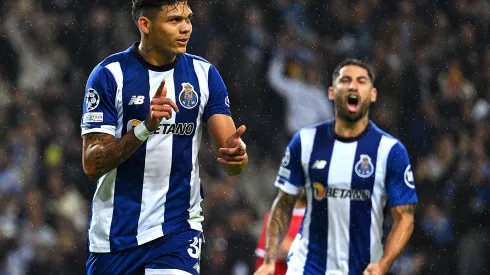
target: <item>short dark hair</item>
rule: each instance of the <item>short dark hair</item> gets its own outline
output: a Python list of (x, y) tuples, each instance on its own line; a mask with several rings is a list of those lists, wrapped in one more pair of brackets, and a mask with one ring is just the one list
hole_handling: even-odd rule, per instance
[(187, 3), (187, 0), (132, 0), (132, 15), (136, 24), (139, 18), (143, 15), (152, 18), (161, 10), (163, 6), (168, 5), (177, 5), (181, 2)]
[(332, 83), (334, 83), (336, 78), (340, 75), (340, 70), (345, 67), (351, 65), (353, 65), (358, 66), (363, 68), (368, 72), (368, 76), (373, 84), (374, 84), (375, 79), (375, 75), (374, 70), (371, 65), (370, 65), (366, 62), (356, 59), (346, 59), (337, 65), (333, 72), (332, 77)]

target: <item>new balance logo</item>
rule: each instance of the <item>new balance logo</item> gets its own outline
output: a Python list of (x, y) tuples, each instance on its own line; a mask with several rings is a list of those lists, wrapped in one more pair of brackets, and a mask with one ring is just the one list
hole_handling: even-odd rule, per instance
[(142, 96), (132, 96), (128, 104), (129, 105), (139, 105), (144, 103), (144, 98), (146, 97)]
[(324, 169), (327, 163), (327, 161), (323, 160), (316, 160), (312, 166), (312, 169)]

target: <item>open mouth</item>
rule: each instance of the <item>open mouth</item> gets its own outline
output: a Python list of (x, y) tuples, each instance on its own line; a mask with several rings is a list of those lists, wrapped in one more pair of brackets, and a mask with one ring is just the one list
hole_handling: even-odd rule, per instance
[(184, 39), (177, 39), (177, 42), (182, 45), (186, 45), (189, 40), (190, 39), (186, 38)]
[(359, 105), (359, 96), (356, 94), (349, 94), (347, 97), (347, 109), (351, 112), (356, 112), (358, 111), (360, 106)]

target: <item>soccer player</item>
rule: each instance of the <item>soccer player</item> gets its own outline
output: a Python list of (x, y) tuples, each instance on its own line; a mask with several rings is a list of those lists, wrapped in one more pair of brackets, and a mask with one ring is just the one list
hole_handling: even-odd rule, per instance
[[(286, 259), (293, 241), (297, 236), (304, 216), (306, 203), (306, 195), (304, 191), (301, 191), (295, 204), (292, 215), (292, 219), (289, 225), (289, 228), (286, 236), (280, 245), (278, 253), (275, 264), (275, 270), (274, 275), (282, 275), (286, 274), (287, 266)], [(257, 247), (255, 253), (257, 258), (256, 265), (256, 269), (260, 268), (264, 261), (266, 238), (267, 232), (267, 228), (270, 212), (265, 215), (263, 225), (261, 233)]]
[[(275, 184), (280, 190), (273, 204), (270, 218), (264, 263), (255, 275), (273, 274), (278, 248), (286, 232), (297, 195), (301, 189), (305, 187), (307, 198), (307, 209), (301, 230), (302, 237), (294, 242), (288, 258), (288, 274), (362, 274), (369, 275), (386, 274), (408, 241), (412, 233), (414, 224), (414, 211), (417, 198), (411, 167), (406, 149), (401, 142), (378, 128), (368, 117), (370, 103), (376, 101), (377, 91), (373, 85), (375, 77), (371, 68), (361, 61), (349, 59), (339, 64), (335, 69), (332, 76), (332, 86), (328, 91), (330, 100), (334, 101), (336, 110), (335, 119), (300, 130), (292, 139), (286, 150)], [(383, 209), (387, 203), (391, 209), (394, 224), (383, 248), (382, 241)]]
[(204, 125), (219, 148), (218, 162), (226, 166), (229, 175), (241, 174), (248, 160), (245, 143), (239, 138), (245, 132), (245, 125), (236, 129), (231, 116), (227, 90), (216, 68), (202, 58), (184, 53), (192, 31), (192, 12), (186, 1), (172, 0), (133, 0), (133, 15), (141, 35), (141, 40), (123, 52), (112, 55), (97, 65), (89, 77), (86, 89), (81, 126), (83, 139), (83, 169), (91, 179), (98, 179), (97, 188), (92, 203), (90, 225), (88, 235), (88, 258), (86, 264), (88, 274), (199, 274), (199, 265), (202, 240), (202, 188), (199, 177), (198, 151)]

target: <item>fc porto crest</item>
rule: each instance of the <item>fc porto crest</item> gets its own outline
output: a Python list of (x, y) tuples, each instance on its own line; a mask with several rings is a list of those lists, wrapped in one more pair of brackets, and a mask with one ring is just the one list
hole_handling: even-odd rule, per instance
[(195, 107), (198, 103), (198, 95), (194, 88), (192, 84), (185, 82), (186, 83), (182, 83), (182, 90), (180, 93), (178, 98), (180, 103), (183, 107), (187, 109), (191, 109)]
[(359, 161), (355, 164), (354, 168), (357, 175), (362, 178), (367, 178), (371, 176), (374, 172), (374, 166), (369, 156), (365, 154), (361, 154), (360, 157)]

